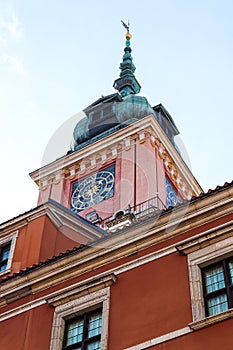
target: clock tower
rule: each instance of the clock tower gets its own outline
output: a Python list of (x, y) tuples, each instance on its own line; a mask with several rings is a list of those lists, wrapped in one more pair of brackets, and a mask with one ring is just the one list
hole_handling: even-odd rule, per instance
[(117, 92), (100, 98), (83, 110), (85, 115), (75, 126), (73, 134), (74, 144), (67, 154), (53, 162), (29, 174), (39, 187), (39, 195), (38, 204), (42, 204), (50, 198), (72, 211), (75, 215), (79, 215), (99, 226), (110, 231), (115, 231), (135, 221), (141, 220), (151, 213), (155, 213), (189, 199), (194, 195), (198, 195), (202, 190), (183, 159), (178, 148), (175, 143), (175, 137), (179, 132), (171, 116), (162, 104), (152, 107), (144, 96), (138, 95), (141, 88), (134, 74), (135, 70), (131, 53), (131, 35), (127, 26), (126, 41), (123, 58), (120, 67), (120, 75), (113, 85)]

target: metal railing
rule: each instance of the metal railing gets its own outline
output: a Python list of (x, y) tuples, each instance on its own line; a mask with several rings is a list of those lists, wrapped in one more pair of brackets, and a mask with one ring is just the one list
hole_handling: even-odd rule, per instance
[[(126, 214), (129, 213), (134, 214), (135, 218), (136, 221), (140, 221), (146, 219), (149, 215), (153, 216), (160, 213), (161, 210), (166, 209), (166, 207), (158, 195), (156, 195), (156, 196), (149, 199), (133, 206), (128, 205), (128, 207), (122, 211)], [(98, 226), (105, 230), (108, 230), (107, 223), (114, 219), (114, 216), (111, 216), (101, 220), (98, 224)]]

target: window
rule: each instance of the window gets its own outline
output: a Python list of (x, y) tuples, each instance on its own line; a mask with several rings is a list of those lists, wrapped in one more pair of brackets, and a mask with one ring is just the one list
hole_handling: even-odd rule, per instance
[(233, 238), (232, 223), (227, 222), (219, 226), (212, 228), (192, 238), (182, 242), (176, 247), (181, 255), (187, 255), (189, 274), (190, 294), (191, 298), (192, 316), (193, 319), (189, 326), (192, 330), (197, 330), (233, 317)]
[(101, 309), (94, 311), (85, 314), (79, 317), (66, 321), (64, 339), (63, 348), (64, 350), (68, 349), (89, 350), (100, 350), (100, 341), (102, 329), (102, 311)]
[(68, 350), (72, 349), (79, 350), (107, 350), (108, 334), (108, 326), (110, 295), (110, 286), (116, 282), (116, 277), (113, 273), (89, 280), (83, 281), (69, 287), (55, 295), (47, 299), (48, 304), (54, 307), (54, 315), (51, 334), (50, 350)]
[(8, 259), (10, 251), (11, 243), (8, 243), (7, 245), (0, 247), (0, 272), (6, 270), (8, 261)]
[(10, 272), (11, 268), (12, 261), (15, 247), (16, 243), (16, 240), (18, 235), (18, 231), (15, 231), (14, 233), (8, 234), (7, 235), (0, 238), (0, 275)]
[(170, 180), (169, 180), (167, 176), (165, 179), (166, 183), (166, 207), (168, 208), (170, 206), (174, 206), (178, 203), (182, 203), (182, 200), (180, 196), (175, 189)]
[(223, 260), (220, 262), (207, 267), (202, 270), (203, 282), (203, 288), (205, 304), (206, 315), (209, 316), (215, 315), (227, 310), (233, 307), (233, 258), (229, 258), (231, 259)]

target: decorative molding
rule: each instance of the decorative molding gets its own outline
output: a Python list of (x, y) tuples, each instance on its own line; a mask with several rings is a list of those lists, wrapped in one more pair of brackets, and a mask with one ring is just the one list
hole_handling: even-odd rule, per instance
[(124, 140), (125, 146), (125, 150), (128, 151), (131, 147), (131, 139), (129, 136), (128, 138)]
[[(58, 291), (49, 294), (34, 300), (26, 303), (17, 307), (6, 311), (0, 314), (0, 322), (18, 315), (22, 313), (42, 305), (46, 303), (54, 307), (60, 304), (58, 300), (62, 301), (64, 304), (67, 300), (69, 301), (73, 300), (90, 293), (90, 286), (93, 287), (92, 293), (94, 292), (94, 288), (96, 288), (95, 292), (97, 292), (101, 289), (110, 287), (114, 283), (116, 282), (117, 278), (113, 273), (106, 274), (106, 273), (85, 280), (81, 282), (76, 283), (71, 286), (65, 287)], [(85, 284), (87, 288), (87, 293), (83, 293), (85, 290)]]
[(106, 163), (107, 159), (107, 154), (106, 153), (102, 153), (101, 156), (101, 164), (102, 164)]
[[(177, 250), (182, 254), (188, 254), (188, 260), (189, 278), (192, 312), (194, 326), (198, 327), (199, 323), (195, 323), (207, 319), (206, 318), (205, 313), (202, 283), (201, 268), (209, 265), (233, 254), (233, 229), (232, 224), (221, 225), (222, 227), (210, 230), (204, 234), (200, 235), (198, 239), (194, 239), (177, 246)], [(200, 328), (206, 323), (203, 321)]]
[(198, 330), (206, 327), (220, 322), (228, 319), (233, 318), (233, 309), (229, 309), (229, 310), (223, 312), (219, 314), (212, 316), (210, 316), (201, 320), (194, 322), (190, 323), (189, 326), (192, 330)]
[(112, 151), (112, 159), (116, 159), (118, 155), (117, 150), (117, 148), (113, 148)]
[[(61, 290), (48, 294), (41, 298), (36, 299), (30, 302), (5, 312), (0, 315), (0, 322), (34, 308), (46, 303), (50, 304), (54, 306), (57, 300), (65, 300), (65, 298), (76, 297), (78, 293), (82, 294), (83, 288), (85, 291), (85, 286), (99, 286), (104, 283), (106, 287), (107, 286), (111, 286), (116, 280), (118, 275), (157, 259), (161, 258), (165, 256), (176, 252), (175, 246), (169, 246), (158, 251), (154, 252), (130, 262), (125, 263), (117, 267), (100, 274), (96, 275), (81, 282), (78, 282), (72, 285), (61, 289)], [(25, 284), (24, 289), (28, 289), (28, 285)], [(14, 294), (19, 294), (18, 290), (15, 290)], [(3, 306), (7, 303), (3, 303), (2, 306)]]
[(150, 136), (150, 140), (152, 147), (154, 147), (155, 149), (156, 143), (156, 138), (152, 133)]
[(116, 282), (117, 278), (112, 272), (111, 274), (105, 275), (101, 277), (95, 277), (93, 278), (89, 281), (83, 281), (79, 283), (74, 286), (73, 285), (62, 292), (60, 291), (57, 292), (56, 295), (47, 298), (46, 300), (48, 304), (54, 307), (57, 307), (58, 305), (66, 303), (70, 301), (75, 300), (85, 295), (90, 294), (104, 288), (109, 287), (114, 283)]
[(90, 168), (93, 169), (96, 167), (96, 158), (92, 158), (91, 161), (91, 163)]
[(62, 348), (63, 339), (65, 326), (65, 320), (70, 317), (80, 315), (96, 308), (102, 306), (102, 321), (101, 344), (101, 350), (107, 350), (108, 336), (109, 311), (110, 307), (110, 287), (106, 287), (99, 290), (85, 295), (73, 300), (55, 307), (55, 309), (52, 327), (50, 347), (50, 350), (61, 350)]
[(226, 223), (221, 225), (216, 228), (213, 228), (206, 231), (201, 234), (202, 235), (195, 236), (184, 241), (180, 244), (176, 246), (177, 251), (182, 255), (187, 255), (200, 249), (210, 245), (211, 244), (221, 241), (229, 237), (233, 237), (233, 224), (232, 222), (228, 222)]
[(172, 245), (165, 248), (158, 250), (157, 251), (146, 255), (128, 263), (122, 264), (124, 265), (119, 266), (113, 270), (114, 274), (118, 275), (145, 264), (150, 262), (161, 258), (168, 255), (172, 254), (176, 252), (176, 249), (174, 245)]
[(86, 164), (84, 161), (80, 163), (80, 174), (82, 174), (86, 172)]
[(48, 179), (42, 179), (40, 182), (40, 189), (43, 191), (47, 189), (48, 185)]
[(188, 327), (184, 327), (184, 328), (174, 331), (168, 333), (158, 337), (151, 339), (147, 341), (125, 349), (123, 350), (143, 350), (157, 345), (179, 337), (189, 333), (193, 331)]
[(159, 157), (163, 160), (164, 167), (166, 171), (174, 182), (175, 183), (178, 190), (184, 199), (190, 199), (192, 195), (192, 191), (190, 186), (187, 182), (182, 175), (182, 174), (178, 169), (177, 165), (169, 154), (167, 150), (158, 138), (156, 138), (155, 144), (157, 145)]
[(74, 179), (76, 175), (76, 171), (75, 167), (73, 167), (69, 169), (69, 177), (70, 179)]
[[(192, 203), (186, 208), (176, 208), (171, 215), (163, 215), (156, 220), (153, 225), (151, 222), (135, 225), (127, 230), (127, 236), (125, 233), (112, 236), (110, 240), (101, 240), (88, 249), (81, 251), (76, 254), (69, 255), (66, 259), (62, 259), (55, 262), (51, 263), (51, 267), (46, 266), (31, 272), (25, 276), (19, 276), (17, 280), (13, 279), (0, 286), (0, 289), (2, 298), (6, 298), (7, 294), (20, 289), (31, 284), (34, 292), (44, 289), (45, 282), (49, 281), (49, 286), (64, 281), (67, 277), (71, 278), (77, 276), (77, 266), (79, 266), (79, 274), (85, 273), (103, 265), (119, 259), (130, 254), (137, 252), (152, 245), (172, 237), (178, 238), (179, 235), (214, 220), (219, 217), (219, 213), (218, 208), (221, 208), (222, 215), (226, 215), (232, 212), (232, 203), (231, 190), (219, 192), (214, 196), (208, 197), (199, 202)], [(77, 228), (74, 230), (84, 230), (81, 226), (82, 222), (76, 219)], [(59, 207), (63, 213), (62, 217), (67, 217), (67, 211)], [(100, 259), (100, 253), (102, 250), (105, 255), (105, 259)], [(96, 226), (91, 225), (93, 228), (93, 233), (98, 231)], [(46, 203), (47, 207), (51, 206), (51, 203)], [(43, 211), (41, 207), (41, 213), (47, 213), (47, 211)], [(60, 224), (58, 219), (57, 225)], [(58, 217), (54, 214), (54, 218)], [(196, 238), (200, 235), (195, 235)]]
[(11, 309), (7, 311), (0, 314), (0, 322), (4, 321), (25, 312), (42, 305), (45, 304), (46, 304), (46, 300), (44, 298), (40, 298), (35, 300), (34, 300), (19, 306), (13, 309)]
[[(156, 120), (153, 115), (149, 115), (135, 123), (131, 124), (115, 133), (105, 137), (105, 138), (97, 143), (91, 144), (78, 151), (62, 157), (55, 162), (49, 164), (31, 173), (30, 175), (37, 184), (47, 179), (51, 180), (58, 171), (62, 171), (66, 172), (76, 163), (80, 165), (80, 173), (83, 174), (87, 169), (83, 162), (88, 158), (95, 159), (99, 158), (99, 154), (101, 154), (101, 161), (102, 165), (107, 159), (115, 159), (118, 154), (117, 150), (122, 150), (122, 140), (126, 140), (129, 138), (137, 140), (139, 143), (143, 143), (146, 139), (146, 134), (150, 134), (150, 141), (153, 146), (157, 145), (159, 154), (162, 159), (168, 157), (170, 163), (176, 165), (171, 167), (174, 169), (174, 182), (179, 175), (179, 177), (183, 185), (179, 187), (183, 196), (188, 199), (189, 193), (193, 192), (196, 195), (200, 193), (201, 189), (191, 172), (166, 135), (159, 124)], [(107, 150), (111, 149), (111, 152), (108, 154)], [(104, 156), (102, 152), (109, 155)], [(125, 149), (128, 149), (128, 145)]]
[(142, 131), (138, 133), (139, 139), (139, 143), (144, 143), (146, 140), (146, 135), (145, 131)]
[(61, 174), (63, 173), (59, 172), (55, 174), (55, 179), (54, 183), (57, 184), (59, 184), (61, 180)]

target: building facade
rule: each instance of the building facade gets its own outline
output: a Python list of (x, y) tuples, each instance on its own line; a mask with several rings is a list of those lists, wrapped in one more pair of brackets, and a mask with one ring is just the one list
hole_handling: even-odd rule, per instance
[(145, 97), (139, 95), (140, 85), (135, 77), (130, 44), (131, 36), (127, 28), (125, 49), (120, 69), (120, 76), (114, 83), (117, 93), (100, 98), (85, 109), (85, 117), (78, 122), (74, 130), (74, 146), (63, 157), (29, 174), (39, 187), (38, 206), (31, 210), (0, 225), (0, 316), (1, 326), (0, 349), (12, 349), (60, 350), (76, 349), (85, 350), (136, 350), (143, 349), (170, 350), (186, 349), (193, 350), (216, 349), (231, 350), (233, 345), (231, 334), (233, 323), (233, 181), (204, 193), (183, 159), (180, 151), (175, 143), (175, 137), (179, 132), (171, 116), (163, 105), (151, 106)]

